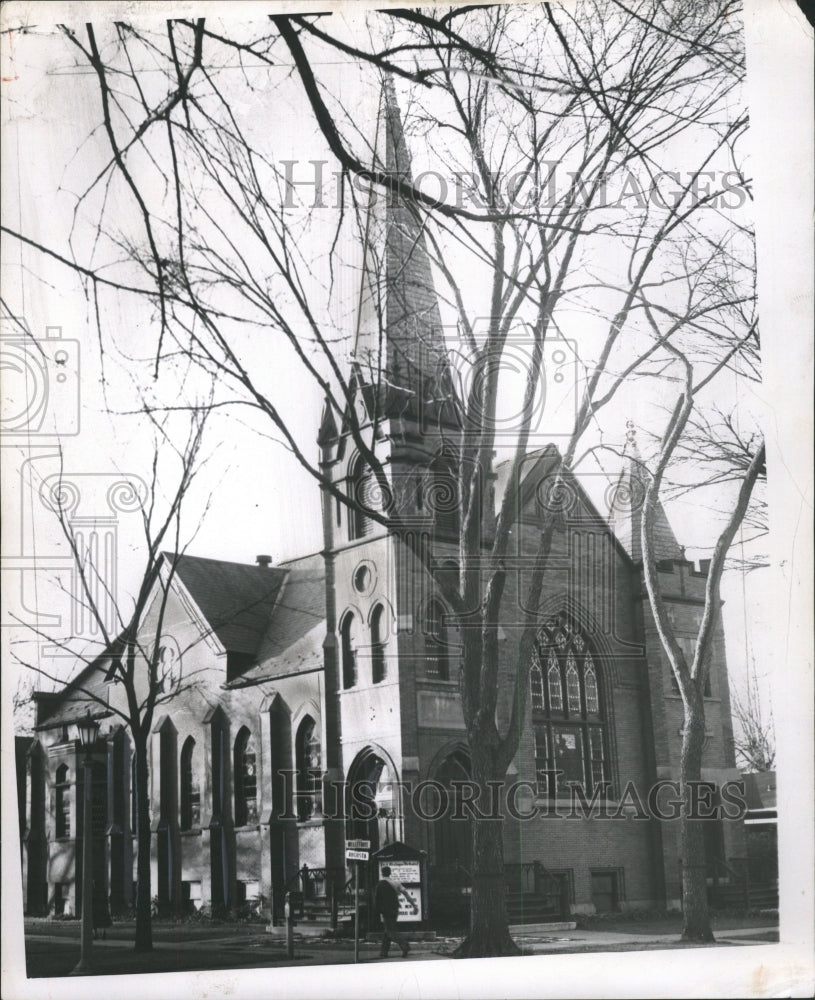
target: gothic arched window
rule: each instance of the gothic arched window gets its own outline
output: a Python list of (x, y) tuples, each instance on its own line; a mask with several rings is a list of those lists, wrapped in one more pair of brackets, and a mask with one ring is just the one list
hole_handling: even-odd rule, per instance
[(357, 682), (357, 674), (356, 651), (354, 647), (354, 637), (353, 633), (354, 623), (354, 613), (348, 612), (343, 619), (340, 627), (341, 663), (343, 683), (343, 689), (353, 688)]
[(56, 795), (56, 807), (55, 818), (57, 839), (71, 836), (70, 796), (70, 776), (67, 764), (61, 764), (56, 771), (56, 781), (55, 785)]
[(544, 704), (543, 682), (537, 650), (533, 651), (533, 662), (530, 673), (530, 691), (533, 711), (539, 710), (543, 710)]
[[(532, 713), (536, 754), (538, 793), (550, 797), (568, 793), (570, 786), (579, 786), (588, 796), (598, 787), (610, 781), (607, 745), (607, 732), (600, 679), (597, 668), (582, 636), (570, 624), (552, 629), (543, 629), (539, 634), (530, 674)], [(546, 684), (542, 683), (539, 665), (546, 661)]]
[(258, 818), (257, 801), (257, 778), (255, 744), (248, 727), (242, 727), (237, 734), (234, 749), (234, 788), (235, 808), (234, 816), (236, 827), (256, 823)]
[(297, 816), (302, 821), (308, 820), (321, 805), (321, 784), (322, 778), (321, 755), (321, 747), (318, 729), (314, 719), (307, 715), (298, 726), (295, 745), (297, 776)]
[(440, 601), (434, 599), (429, 602), (425, 623), (426, 676), (445, 680), (449, 680), (449, 649), (447, 628), (444, 620), (445, 610)]
[(381, 682), (386, 675), (385, 641), (386, 637), (385, 614), (384, 607), (379, 603), (374, 609), (371, 616), (371, 660), (372, 680), (374, 684)]
[(554, 651), (550, 651), (547, 666), (547, 677), (550, 707), (554, 711), (562, 711), (563, 707), (563, 700), (561, 674), (559, 665)]
[(200, 790), (195, 762), (195, 739), (189, 736), (182, 747), (180, 766), (180, 821), (182, 830), (194, 829), (200, 826)]
[(469, 756), (462, 750), (456, 750), (444, 760), (435, 775), (440, 801), (444, 808), (438, 820), (433, 824), (435, 855), (435, 864), (443, 867), (445, 871), (456, 873), (462, 870), (468, 871), (472, 870), (472, 826), (471, 815), (464, 805), (465, 783), (472, 778)]

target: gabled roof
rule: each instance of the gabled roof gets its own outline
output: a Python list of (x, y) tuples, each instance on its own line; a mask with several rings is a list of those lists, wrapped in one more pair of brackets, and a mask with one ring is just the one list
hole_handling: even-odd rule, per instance
[[(185, 590), (203, 617), (203, 625), (215, 635), (228, 654), (237, 654), (248, 665), (240, 680), (248, 679), (274, 661), (279, 665), (291, 664), (292, 670), (321, 665), (323, 630), (318, 628), (326, 621), (323, 556), (316, 554), (275, 567), (238, 563), (187, 555), (178, 557), (176, 565), (176, 583)], [(41, 726), (50, 726), (75, 721), (86, 713), (85, 702), (70, 703), (67, 698), (93, 675), (95, 684), (104, 691), (105, 667), (112, 654), (107, 651), (99, 655), (60, 691), (37, 694), (42, 706)], [(162, 553), (166, 562), (172, 560), (172, 554)]]
[(187, 555), (178, 556), (175, 573), (198, 607), (218, 640), (228, 652), (256, 655), (269, 626), (273, 608), (289, 571), (283, 568), (236, 563)]
[[(574, 473), (567, 468), (562, 469), (563, 494), (549, 494), (546, 482), (548, 478), (554, 476), (560, 462), (560, 454), (556, 445), (550, 442), (539, 449), (527, 453), (520, 464), (519, 474), (520, 478), (516, 516), (520, 517), (525, 512), (533, 510), (540, 514), (545, 503), (551, 503), (551, 510), (563, 512), (573, 511), (575, 503), (581, 507), (581, 517), (591, 516), (609, 535), (618, 552), (626, 559), (631, 559), (631, 552), (622, 544), (615, 530), (615, 525), (597, 507)], [(514, 463), (508, 460), (496, 466), (495, 497), (496, 513), (500, 507)]]

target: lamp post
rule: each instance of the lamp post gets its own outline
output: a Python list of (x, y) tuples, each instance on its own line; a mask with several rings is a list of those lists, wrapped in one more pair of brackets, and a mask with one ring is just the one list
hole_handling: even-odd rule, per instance
[(93, 857), (92, 833), (93, 773), (93, 753), (100, 724), (88, 712), (85, 718), (78, 723), (79, 736), (84, 755), (83, 856), (81, 939), (81, 948), (80, 961), (71, 973), (77, 975), (85, 974), (91, 971), (91, 957), (93, 926)]

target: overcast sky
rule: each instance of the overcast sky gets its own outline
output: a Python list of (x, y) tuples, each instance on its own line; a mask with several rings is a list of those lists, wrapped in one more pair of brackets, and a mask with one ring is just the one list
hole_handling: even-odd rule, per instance
[[(52, 515), (30, 495), (28, 483), (39, 483), (56, 472), (56, 438), (46, 435), (51, 417), (63, 422), (75, 403), (69, 393), (74, 385), (79, 405), (78, 425), (61, 438), (65, 475), (76, 477), (91, 505), (111, 475), (146, 477), (152, 444), (143, 419), (128, 414), (137, 407), (152, 339), (146, 334), (157, 317), (133, 298), (105, 296), (102, 320), (113, 336), (104, 359), (100, 356), (93, 301), (87, 299), (77, 278), (68, 269), (6, 239), (3, 245), (4, 298), (13, 313), (25, 319), (35, 337), (43, 337), (47, 327), (60, 327), (78, 378), (49, 399), (39, 435), (22, 435), (3, 451), (8, 465), (18, 466), (24, 479), (6, 478), (5, 550), (47, 566), (49, 558), (66, 555)], [(103, 164), (108, 149), (98, 125), (99, 97), (94, 75), (73, 67), (74, 57), (63, 37), (44, 27), (4, 44), (14, 80), (4, 86), (4, 215), (20, 230), (64, 252), (74, 219), (76, 195)], [(278, 561), (320, 549), (319, 490), (283, 448), (265, 436), (268, 427), (247, 409), (217, 414), (208, 431), (208, 469), (188, 501), (186, 526), (192, 554), (250, 562), (258, 552), (268, 552)], [(285, 69), (259, 72), (248, 69), (248, 80), (234, 68), (240, 87), (234, 110), (246, 127), (262, 133), (273, 119), (271, 148), (278, 161), (295, 160), (298, 180), (313, 177), (313, 160), (327, 160), (326, 183), (330, 187), (331, 158), (297, 87), (285, 81)], [(752, 654), (763, 674), (769, 662), (767, 588), (759, 571), (749, 576), (729, 572), (723, 581), (724, 613), (731, 673), (738, 683)], [(265, 342), (247, 346), (248, 356), (268, 368), (269, 385), (311, 458), (323, 398), (314, 383), (297, 373), (288, 356)], [(691, 559), (710, 555), (716, 521), (714, 497), (669, 506), (678, 538)], [(354, 112), (354, 123), (363, 137), (375, 114), (375, 98), (340, 64), (321, 67), (325, 79), (336, 81), (336, 97)], [(626, 418), (657, 431), (663, 418), (659, 395), (629, 394), (604, 415), (604, 423), (622, 441)], [(119, 593), (127, 593), (139, 561), (127, 555), (139, 546), (137, 515), (119, 512)], [(42, 575), (23, 575), (21, 605), (39, 607), (48, 588)], [(601, 510), (608, 483), (597, 463), (585, 462), (585, 486)], [(410, 138), (416, 173), (431, 164), (432, 136)], [(561, 330), (567, 338), (591, 330), (592, 317), (575, 314)], [(551, 394), (542, 425), (550, 428), (570, 399)], [(87, 259), (88, 221), (80, 217), (74, 243), (78, 258)], [(175, 393), (172, 373), (149, 389), (166, 399)], [(317, 285), (330, 280), (324, 255), (314, 252)], [(337, 215), (330, 203), (324, 211), (325, 234), (332, 234)], [(469, 290), (474, 296), (483, 277), (473, 273)], [(443, 321), (453, 328), (454, 314), (442, 305)], [(4, 335), (15, 337), (13, 325), (4, 320)], [(124, 192), (114, 190), (111, 197), (126, 205)], [(616, 462), (606, 459), (603, 466), (613, 475)], [(200, 513), (210, 503), (205, 521)]]

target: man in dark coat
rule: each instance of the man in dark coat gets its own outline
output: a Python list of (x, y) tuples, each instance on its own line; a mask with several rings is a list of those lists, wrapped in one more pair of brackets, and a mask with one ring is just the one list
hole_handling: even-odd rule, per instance
[(387, 958), (391, 941), (395, 942), (400, 948), (402, 952), (402, 957), (406, 957), (411, 948), (406, 936), (397, 930), (397, 921), (399, 909), (399, 894), (403, 895), (412, 907), (414, 913), (418, 913), (418, 907), (402, 884), (396, 879), (390, 877), (391, 871), (390, 866), (382, 866), (382, 877), (376, 886), (374, 899), (376, 912), (380, 915), (384, 930), (380, 958)]

